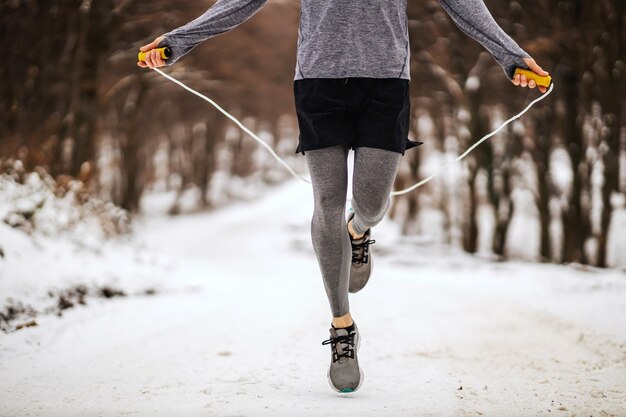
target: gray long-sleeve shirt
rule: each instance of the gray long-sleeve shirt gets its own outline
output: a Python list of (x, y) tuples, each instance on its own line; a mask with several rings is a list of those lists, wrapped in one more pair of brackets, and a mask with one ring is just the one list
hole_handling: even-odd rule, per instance
[[(361, 77), (410, 79), (409, 63), (410, 57), (407, 9), (407, 0), (301, 0), (301, 10), (294, 80), (305, 78), (330, 78)], [(502, 67), (510, 80), (516, 67), (527, 68), (523, 60), (528, 54), (499, 27), (484, 4), (482, 0), (439, 0), (440, 4), (462, 31), (480, 43)], [(172, 54), (166, 65), (171, 65), (206, 39), (231, 30), (248, 19), (265, 5), (266, 0), (219, 0), (196, 19), (166, 34), (159, 46), (169, 46)]]

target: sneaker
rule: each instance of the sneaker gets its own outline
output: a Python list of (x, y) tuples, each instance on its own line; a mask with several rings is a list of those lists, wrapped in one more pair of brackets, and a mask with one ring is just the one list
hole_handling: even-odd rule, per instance
[(360, 334), (354, 321), (352, 325), (346, 328), (335, 328), (331, 323), (330, 333), (331, 337), (321, 343), (322, 345), (331, 344), (331, 363), (328, 369), (327, 376), (330, 385), (335, 391), (343, 393), (349, 393), (358, 390), (362, 383), (364, 375), (358, 363), (357, 355), (357, 351), (360, 345)]
[[(371, 275), (373, 268), (372, 254), (369, 245), (375, 243), (375, 240), (370, 240), (371, 232), (369, 228), (361, 239), (353, 239), (349, 232), (352, 248), (352, 259), (349, 283), (349, 293), (355, 293), (361, 290), (367, 283)], [(348, 218), (348, 223), (351, 221), (355, 214), (352, 210)]]

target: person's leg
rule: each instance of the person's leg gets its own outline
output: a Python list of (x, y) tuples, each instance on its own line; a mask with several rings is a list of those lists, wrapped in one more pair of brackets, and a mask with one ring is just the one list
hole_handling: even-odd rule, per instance
[(401, 160), (402, 154), (398, 152), (368, 147), (356, 147), (354, 158), (353, 187), (352, 208), (355, 214), (350, 224), (350, 232), (354, 238), (360, 237), (369, 229), (375, 226), (381, 221), (389, 207), (391, 199), (390, 195), (396, 174)]
[(348, 149), (342, 145), (306, 151), (305, 157), (312, 182), (314, 198), (314, 211), (311, 223), (311, 234), (313, 246), (319, 265), (333, 316), (333, 325), (337, 327), (347, 327), (353, 323), (349, 311), (348, 290), (351, 259), (351, 245), (346, 226), (345, 211), (348, 174), (347, 161)]

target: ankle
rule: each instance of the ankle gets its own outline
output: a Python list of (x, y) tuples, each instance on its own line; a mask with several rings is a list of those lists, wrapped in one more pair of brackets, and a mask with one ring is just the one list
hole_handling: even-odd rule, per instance
[(349, 224), (348, 222), (348, 229), (350, 236), (351, 234), (352, 239), (359, 239), (363, 238), (364, 234), (357, 234), (353, 227), (352, 222), (353, 224), (353, 220), (350, 220)]
[(351, 326), (353, 324), (353, 320), (350, 313), (347, 313), (346, 315), (339, 317), (333, 317), (332, 321), (332, 325), (336, 328), (343, 328)]

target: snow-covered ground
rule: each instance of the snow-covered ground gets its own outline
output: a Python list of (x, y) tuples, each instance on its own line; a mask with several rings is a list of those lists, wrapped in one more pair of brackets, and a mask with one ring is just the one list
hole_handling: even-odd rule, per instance
[(515, 262), (495, 263), (399, 234), (399, 226), (386, 218), (373, 232), (376, 267), (368, 287), (350, 297), (352, 313), (363, 335), (359, 358), (366, 377), (359, 392), (339, 395), (328, 386), (326, 374), (331, 348), (320, 343), (327, 338), (331, 315), (309, 236), (312, 201), (310, 188), (294, 180), (274, 188), (256, 202), (241, 202), (215, 212), (170, 218), (152, 217), (135, 225), (136, 241), (107, 260), (111, 273), (126, 272), (135, 247), (145, 253), (142, 283), (152, 278), (166, 290), (153, 295), (90, 301), (88, 305), (66, 310), (62, 318), (51, 315), (37, 317), (38, 326), (0, 335), (0, 416), (216, 416), (524, 416), (626, 416), (626, 276), (625, 272)]

